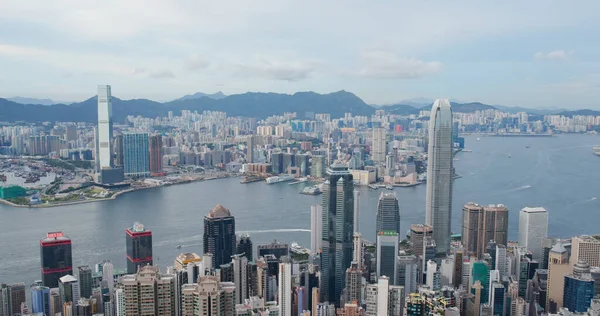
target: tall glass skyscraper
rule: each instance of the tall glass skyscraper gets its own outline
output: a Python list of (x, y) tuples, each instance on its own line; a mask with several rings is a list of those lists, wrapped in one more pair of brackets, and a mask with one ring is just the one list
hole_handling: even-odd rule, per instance
[(426, 224), (433, 227), (433, 238), (436, 244), (438, 253), (448, 253), (450, 246), (450, 233), (452, 201), (453, 173), (452, 112), (449, 100), (445, 99), (439, 99), (434, 102), (431, 112), (429, 126), (428, 162), (427, 171), (426, 210)]
[(31, 299), (32, 305), (31, 307), (34, 314), (38, 313), (42, 313), (45, 315), (51, 315), (50, 310), (50, 288), (45, 286), (31, 286)]
[(583, 260), (579, 260), (574, 266), (572, 275), (568, 275), (564, 276), (563, 305), (565, 307), (572, 312), (582, 313), (587, 311), (590, 306), (592, 298), (594, 297), (594, 281), (590, 273), (590, 266)]
[(112, 152), (113, 148), (112, 141), (113, 137), (112, 132), (112, 113), (111, 90), (111, 85), (99, 85), (97, 98), (98, 104), (98, 117), (97, 140), (97, 152), (96, 152), (99, 169), (106, 168), (113, 168), (113, 161)]
[(347, 166), (334, 163), (327, 171), (327, 179), (323, 186), (322, 209), (322, 230), (321, 235), (322, 239), (321, 268), (321, 302), (327, 301), (339, 303), (342, 291), (345, 286), (344, 272), (351, 266), (353, 246), (354, 216), (353, 178)]
[(124, 171), (125, 175), (134, 176), (150, 176), (150, 162), (149, 141), (149, 137), (147, 133), (125, 133), (123, 136), (123, 155)]
[(129, 274), (133, 274), (137, 273), (139, 268), (144, 266), (153, 264), (152, 232), (149, 230), (144, 228), (144, 225), (140, 223), (134, 223), (133, 227), (126, 229), (126, 247), (127, 271)]
[(400, 216), (398, 200), (394, 193), (381, 193), (378, 203), (376, 222), (376, 232), (379, 236), (379, 232), (386, 231), (393, 231), (400, 236)]
[(41, 269), (43, 285), (52, 288), (58, 287), (60, 277), (74, 273), (73, 272), (72, 263), (72, 256), (71, 239), (67, 237), (61, 232), (48, 232), (46, 237), (40, 240)]
[(233, 217), (228, 209), (219, 204), (211, 210), (204, 218), (204, 233), (203, 240), (204, 244), (203, 250), (205, 254), (209, 253), (212, 254), (212, 266), (218, 268), (223, 264), (230, 263), (232, 255), (234, 255), (236, 251), (235, 218)]

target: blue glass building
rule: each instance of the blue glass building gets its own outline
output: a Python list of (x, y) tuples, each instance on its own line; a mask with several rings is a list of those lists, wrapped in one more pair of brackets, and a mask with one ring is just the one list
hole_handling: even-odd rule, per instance
[(591, 305), (591, 301), (594, 295), (594, 281), (589, 274), (578, 277), (571, 275), (565, 276), (564, 279), (563, 306), (569, 309), (569, 311), (576, 312), (586, 312)]
[(45, 286), (32, 286), (31, 289), (32, 310), (33, 314), (42, 313), (45, 315), (50, 315), (50, 288)]
[(149, 137), (147, 133), (125, 133), (123, 136), (123, 166), (125, 175), (132, 176), (150, 176), (150, 164), (149, 141)]

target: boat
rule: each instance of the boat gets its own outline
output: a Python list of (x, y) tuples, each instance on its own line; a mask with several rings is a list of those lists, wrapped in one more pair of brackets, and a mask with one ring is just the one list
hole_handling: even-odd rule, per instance
[(593, 146), (593, 152), (596, 156), (600, 156), (600, 146)]
[(302, 190), (301, 190), (300, 194), (311, 195), (317, 195), (322, 193), (319, 187), (319, 186), (314, 185), (316, 186), (312, 186), (306, 187)]
[(182, 245), (177, 245), (176, 247), (177, 249), (181, 249), (182, 247)]
[(526, 145), (525, 149), (526, 148), (530, 148), (531, 146), (530, 145)]
[(388, 185), (385, 186), (385, 188), (389, 190), (393, 190), (393, 186), (388, 184)]
[(465, 149), (461, 151), (468, 153), (472, 152), (473, 151), (469, 149)]
[(372, 184), (368, 185), (369, 188), (375, 190), (379, 189), (378, 188), (376, 185)]
[(290, 181), (294, 179), (294, 176), (292, 175), (283, 175), (281, 176), (273, 176), (266, 179), (266, 183), (269, 184), (273, 184), (283, 182)]
[(0, 182), (6, 182), (7, 180), (7, 176), (3, 174), (0, 174)]
[(480, 141), (480, 138), (478, 136), (476, 140), (479, 141)]

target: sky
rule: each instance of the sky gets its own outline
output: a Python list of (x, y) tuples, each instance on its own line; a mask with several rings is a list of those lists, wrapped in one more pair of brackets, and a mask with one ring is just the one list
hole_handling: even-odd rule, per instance
[(353, 92), (369, 104), (391, 104), (414, 97), (446, 98), (495, 104), (536, 108), (600, 108), (597, 96), (600, 92), (600, 1), (495, 1), (323, 1), (255, 0), (251, 1), (59, 0), (1, 0), (0, 5), (0, 97), (22, 96), (67, 101), (80, 101), (95, 95), (97, 84), (111, 84), (114, 96), (124, 99), (145, 98), (162, 101), (170, 100), (195, 92), (236, 94), (249, 91), (287, 93), (306, 91), (326, 93), (342, 90)]

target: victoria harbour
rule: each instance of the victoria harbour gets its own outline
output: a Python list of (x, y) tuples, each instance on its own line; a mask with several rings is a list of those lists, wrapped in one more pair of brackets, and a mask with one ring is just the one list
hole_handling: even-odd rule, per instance
[[(125, 266), (125, 227), (129, 227), (135, 222), (140, 222), (153, 231), (155, 262), (160, 268), (171, 264), (180, 252), (202, 252), (203, 217), (218, 203), (230, 209), (236, 220), (236, 233), (249, 233), (255, 245), (277, 240), (289, 243), (295, 241), (304, 246), (309, 245), (310, 217), (310, 205), (321, 203), (321, 196), (310, 196), (298, 194), (304, 184), (292, 185), (285, 183), (267, 185), (263, 182), (240, 184), (237, 177), (144, 190), (125, 194), (114, 200), (42, 209), (15, 208), (0, 204), (0, 278), (6, 282), (21, 280), (28, 282), (39, 279), (39, 241), (50, 228), (64, 231), (73, 241), (73, 266), (96, 263), (109, 258), (117, 267)], [(596, 222), (581, 219), (593, 218), (600, 209), (600, 176), (600, 158), (592, 154), (591, 147), (600, 143), (598, 135), (559, 135), (555, 137), (484, 137), (466, 136), (466, 146), (472, 152), (462, 152), (455, 155), (454, 167), (461, 178), (454, 180), (452, 231), (460, 234), (461, 210), (463, 205), (471, 201), (481, 204), (505, 204), (509, 209), (509, 239), (515, 240), (517, 236), (519, 210), (527, 206), (543, 206), (549, 211), (549, 231), (552, 237), (564, 237), (598, 231)], [(406, 232), (411, 224), (425, 222), (425, 184), (413, 187), (393, 189), (399, 200), (401, 230)], [(365, 186), (356, 186), (360, 193), (360, 230), (366, 240), (375, 241), (375, 215), (378, 197), (385, 189), (373, 190)]]

